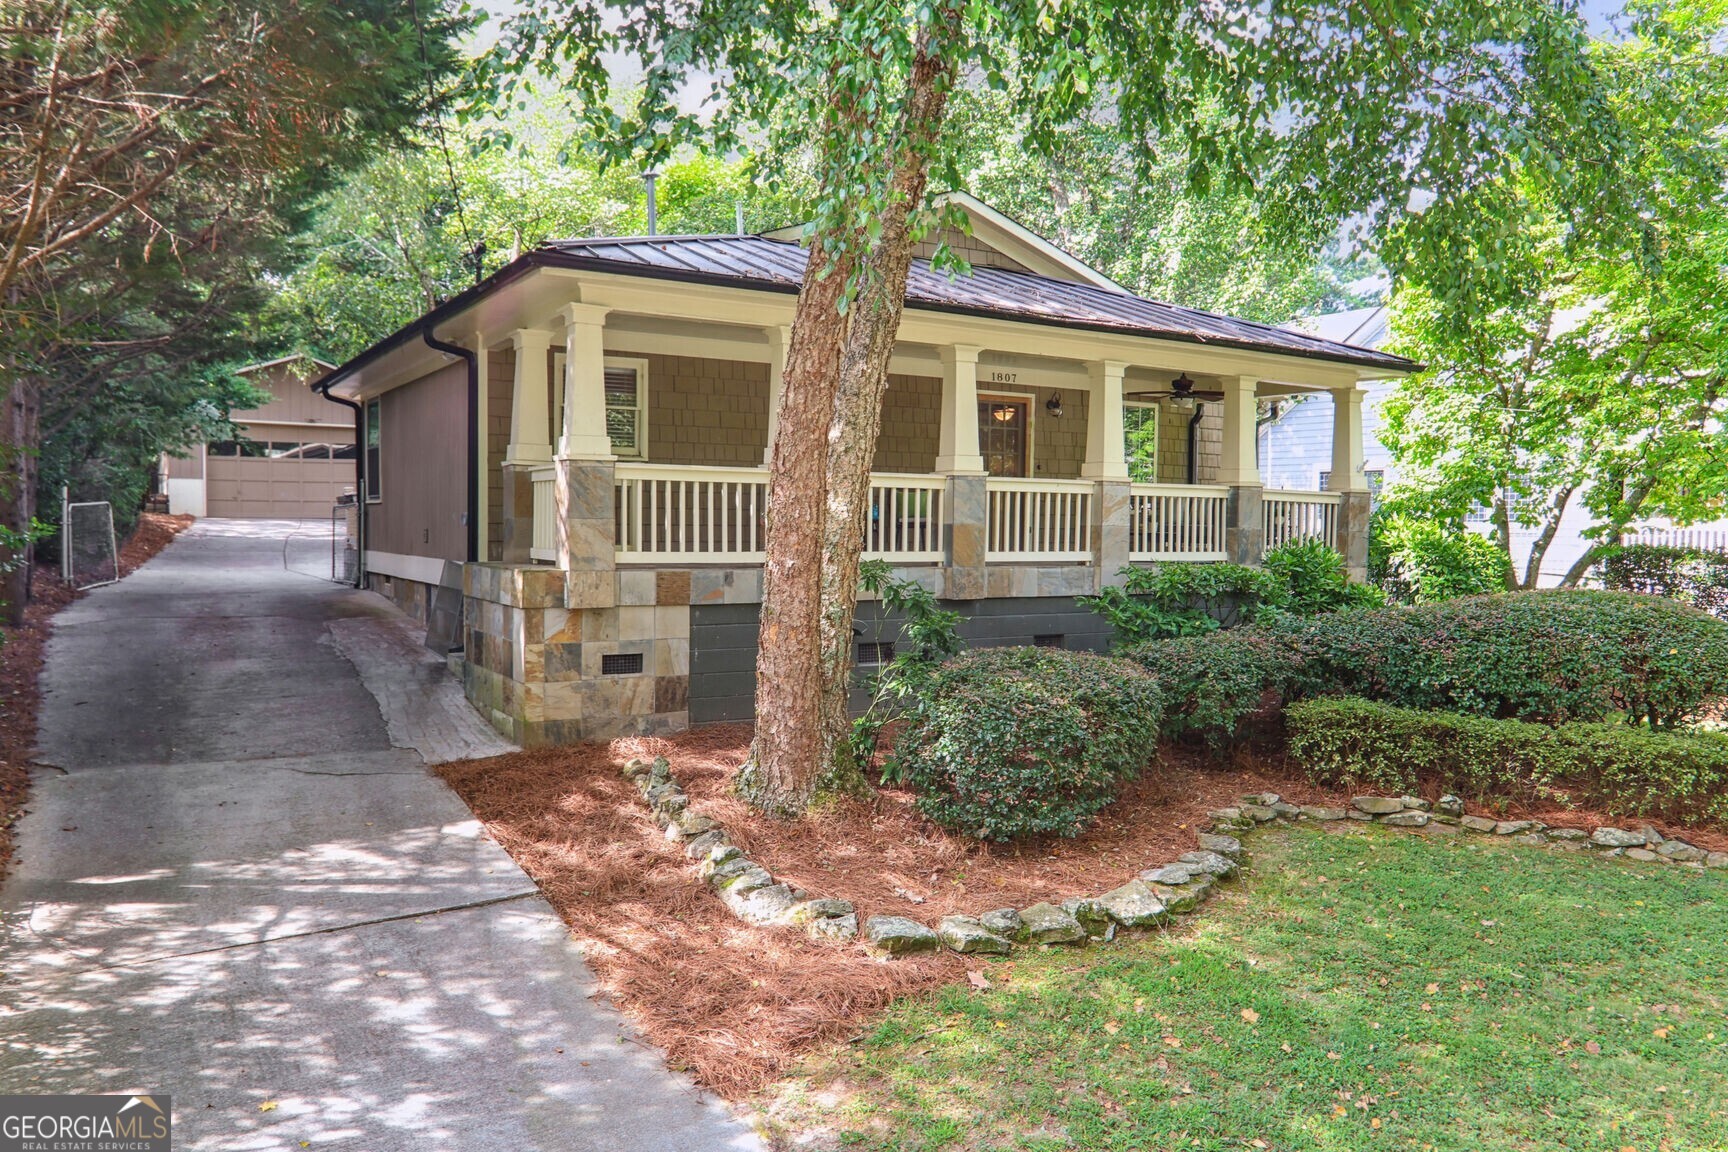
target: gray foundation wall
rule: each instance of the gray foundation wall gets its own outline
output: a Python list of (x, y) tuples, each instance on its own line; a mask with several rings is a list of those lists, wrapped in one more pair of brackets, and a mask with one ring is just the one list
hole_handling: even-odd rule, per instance
[[(753, 719), (759, 604), (710, 604), (690, 608), (690, 656), (689, 711), (691, 724)], [(1070, 650), (1107, 652), (1112, 638), (1110, 625), (1100, 616), (1079, 606), (1072, 597), (1020, 597), (944, 603), (943, 607), (963, 613), (959, 631), (970, 646), (1031, 645), (1040, 638), (1061, 637), (1061, 646)], [(883, 612), (878, 602), (860, 603), (856, 619), (859, 641), (894, 641), (898, 635), (898, 620)], [(855, 709), (864, 703), (859, 693), (853, 701)]]

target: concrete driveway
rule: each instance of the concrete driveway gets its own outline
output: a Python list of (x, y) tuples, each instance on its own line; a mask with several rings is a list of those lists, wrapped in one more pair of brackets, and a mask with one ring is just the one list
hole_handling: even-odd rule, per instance
[(317, 524), (203, 521), (125, 582), (96, 590), (59, 616), (44, 671), (39, 770), (12, 874), (0, 891), (0, 1093), (153, 1091), (172, 1095), (177, 1149), (419, 1149), (699, 1150), (758, 1148), (750, 1130), (666, 1068), (616, 1013), (590, 999), (592, 980), (561, 924), (527, 878), (424, 764), (507, 749), (467, 707), (441, 660), (417, 646), (403, 618), (381, 599), (292, 570)]

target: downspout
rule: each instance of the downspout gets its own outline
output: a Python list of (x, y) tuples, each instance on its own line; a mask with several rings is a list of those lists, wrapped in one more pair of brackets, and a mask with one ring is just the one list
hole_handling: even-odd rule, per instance
[(480, 561), (479, 550), (480, 527), (478, 523), (479, 501), (478, 473), (480, 465), (478, 425), (479, 400), (478, 353), (437, 339), (429, 326), (421, 330), (421, 336), (426, 345), (434, 350), (462, 358), (466, 362), (467, 378), (467, 425), (466, 508), (465, 519), (467, 527), (466, 558), (469, 563)]
[(1192, 485), (1198, 484), (1198, 466), (1197, 445), (1199, 425), (1205, 415), (1203, 403), (1196, 401), (1195, 412), (1188, 423), (1187, 436), (1187, 484)]
[(356, 471), (356, 521), (358, 533), (357, 547), (358, 551), (354, 577), (354, 587), (359, 588), (364, 586), (365, 570), (367, 516), (365, 463), (366, 459), (364, 408), (361, 403), (330, 394), (327, 384), (316, 389), (326, 400), (337, 403), (350, 409), (354, 414), (354, 432)]

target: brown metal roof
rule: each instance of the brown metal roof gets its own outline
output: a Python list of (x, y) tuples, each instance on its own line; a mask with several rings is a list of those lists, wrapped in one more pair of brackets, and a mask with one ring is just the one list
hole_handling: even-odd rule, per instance
[[(968, 276), (952, 276), (917, 258), (908, 277), (907, 306), (1279, 353), (1407, 373), (1421, 366), (1402, 357), (1268, 325), (1143, 298), (1097, 286), (1030, 273), (976, 266)], [(549, 241), (541, 250), (566, 266), (796, 293), (806, 265), (807, 250), (798, 244), (759, 236), (717, 235), (606, 237)]]

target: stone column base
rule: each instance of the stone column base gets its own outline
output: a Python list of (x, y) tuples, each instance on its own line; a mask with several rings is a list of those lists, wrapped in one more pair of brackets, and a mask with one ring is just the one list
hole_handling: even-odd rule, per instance
[(1258, 566), (1261, 562), (1265, 552), (1262, 485), (1238, 485), (1230, 487), (1226, 498), (1225, 537), (1226, 560), (1232, 563)]

